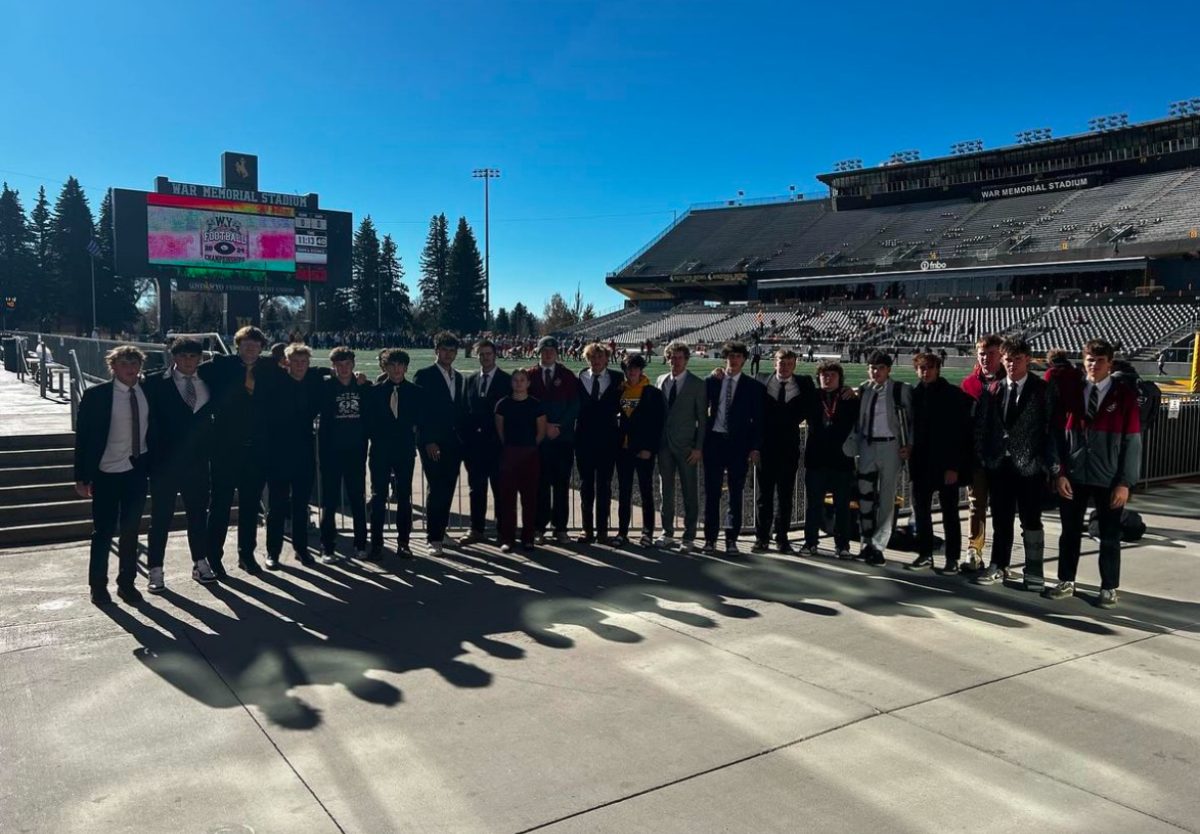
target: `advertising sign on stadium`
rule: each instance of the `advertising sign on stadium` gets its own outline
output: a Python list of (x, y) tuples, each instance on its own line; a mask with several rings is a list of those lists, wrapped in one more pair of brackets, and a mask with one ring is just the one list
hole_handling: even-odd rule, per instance
[(1077, 189), (1089, 188), (1100, 184), (1099, 178), (1093, 174), (1081, 175), (1050, 180), (1024, 182), (990, 188), (981, 189), (978, 196), (982, 200), (988, 200)]

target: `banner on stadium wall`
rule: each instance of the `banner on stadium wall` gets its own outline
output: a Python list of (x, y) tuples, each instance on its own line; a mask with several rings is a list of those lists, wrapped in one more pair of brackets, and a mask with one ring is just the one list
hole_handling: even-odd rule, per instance
[(1096, 174), (1082, 174), (1076, 176), (1047, 180), (1031, 181), (981, 189), (978, 193), (978, 199), (985, 201), (989, 200), (1043, 193), (1090, 188), (1101, 184), (1101, 177)]

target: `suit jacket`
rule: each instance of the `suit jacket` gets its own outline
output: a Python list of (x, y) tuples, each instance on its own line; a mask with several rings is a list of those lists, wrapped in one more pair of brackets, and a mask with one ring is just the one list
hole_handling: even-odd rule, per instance
[(547, 424), (558, 424), (560, 431), (559, 437), (552, 440), (548, 438), (543, 442), (569, 444), (574, 443), (576, 435), (576, 423), (580, 410), (579, 392), (576, 375), (560, 363), (556, 363), (554, 373), (552, 386), (547, 390), (540, 364), (527, 369), (530, 376), (530, 387), (529, 394), (540, 402), (545, 410)]
[[(364, 420), (370, 443), (370, 457), (388, 461), (413, 458), (416, 453), (416, 433), (417, 417), (423, 402), (422, 391), (407, 378), (396, 387), (386, 377), (366, 392)], [(393, 416), (390, 404), (392, 390), (397, 387), (398, 402), (397, 415)]]
[(683, 377), (682, 391), (678, 392), (673, 405), (668, 404), (667, 388), (671, 383), (671, 376), (669, 372), (659, 376), (654, 385), (663, 393), (665, 412), (663, 436), (663, 445), (674, 452), (684, 452), (688, 450), (703, 450), (707, 412), (707, 395), (704, 381), (690, 371), (686, 371)]
[(467, 377), (466, 381), (467, 401), (467, 416), (465, 434), (465, 440), (472, 455), (499, 454), (501, 446), (495, 424), (495, 407), (498, 402), (511, 394), (511, 375), (496, 367), (493, 371), (486, 395), (480, 396), (482, 370)]
[(414, 382), (421, 392), (421, 404), (417, 419), (418, 439), (421, 446), (435, 442), (440, 448), (461, 450), (468, 411), (465, 378), (456, 368), (453, 372), (456, 395), (451, 398), (446, 378), (437, 364), (420, 369), (414, 376)]
[(909, 463), (912, 479), (930, 482), (939, 485), (944, 483), (945, 471), (950, 470), (957, 472), (959, 482), (963, 484), (973, 453), (970, 428), (971, 422), (970, 412), (974, 403), (962, 389), (940, 377), (930, 385), (920, 384), (914, 387), (912, 394), (912, 453)]
[(621, 393), (624, 382), (624, 374), (608, 368), (605, 373), (608, 377), (608, 386), (598, 400), (594, 400), (582, 377), (578, 378), (579, 415), (577, 421), (577, 432), (576, 445), (578, 450), (586, 454), (591, 452), (611, 458), (615, 456), (619, 443), (619, 421), (621, 406)]
[(764, 408), (764, 430), (763, 449), (769, 454), (782, 454), (798, 462), (800, 451), (800, 423), (804, 421), (810, 406), (816, 395), (815, 384), (811, 377), (794, 375), (793, 379), (798, 386), (799, 392), (793, 399), (781, 405), (776, 398), (769, 396), (767, 385), (775, 373), (759, 374), (757, 378), (763, 386)]
[[(847, 456), (843, 448), (857, 424), (860, 402), (858, 398), (842, 399), (843, 388), (838, 388), (830, 398), (822, 391), (815, 391), (807, 403), (806, 419), (807, 429), (804, 462), (806, 468), (812, 469), (853, 470), (855, 463), (853, 457)], [(826, 426), (826, 409), (830, 411), (829, 424)]]
[(884, 435), (897, 438), (898, 443), (906, 439), (911, 445), (912, 407), (912, 388), (906, 383), (890, 379), (886, 382), (887, 395), (869, 381), (861, 384), (858, 389), (860, 401), (859, 411), (855, 429), (849, 436), (845, 445), (846, 454), (856, 456), (859, 452), (859, 447), (870, 435), (876, 402), (879, 396), (884, 395), (891, 401), (886, 413), (889, 435)]
[(643, 390), (636, 406), (627, 418), (622, 411), (619, 415), (618, 421), (620, 440), (624, 447), (634, 453), (646, 451), (656, 454), (659, 450), (663, 439), (666, 404), (661, 391), (649, 383)]
[(199, 366), (198, 374), (210, 389), (214, 424), (214, 443), (219, 453), (234, 453), (237, 448), (249, 445), (265, 456), (272, 432), (271, 427), (272, 410), (268, 401), (271, 397), (265, 391), (260, 392), (260, 384), (265, 383), (267, 387), (282, 371), (269, 356), (260, 358), (255, 365), (255, 396), (249, 396), (244, 389), (245, 368), (238, 355), (216, 355)]
[[(763, 449), (765, 386), (748, 373), (742, 373), (735, 389), (726, 417), (726, 426), (734, 455)], [(725, 380), (709, 377), (706, 382), (707, 396), (707, 408), (706, 431), (710, 436), (714, 431)]]
[(114, 385), (111, 380), (87, 389), (82, 397), (77, 415), (74, 457), (74, 478), (76, 482), (89, 484), (93, 482), (106, 447), (110, 427), (114, 390)]
[(1007, 457), (1022, 476), (1031, 477), (1047, 471), (1054, 458), (1053, 439), (1050, 423), (1053, 408), (1049, 384), (1030, 372), (1023, 383), (1017, 403), (1017, 411), (1010, 426), (1006, 426), (1004, 409), (1009, 387), (1002, 381), (993, 382), (984, 389), (977, 404), (974, 429), (974, 445), (977, 458), (986, 469), (998, 469)]
[(152, 473), (190, 474), (195, 470), (206, 472), (212, 455), (213, 433), (213, 411), (214, 399), (210, 389), (208, 402), (194, 412), (187, 406), (172, 376), (171, 370), (148, 377), (142, 385), (151, 411), (147, 438)]

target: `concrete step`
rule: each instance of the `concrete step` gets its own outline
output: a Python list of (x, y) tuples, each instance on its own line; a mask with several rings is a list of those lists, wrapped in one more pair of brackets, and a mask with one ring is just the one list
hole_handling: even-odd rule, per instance
[(50, 465), (45, 466), (19, 467), (7, 469), (0, 469), (0, 487), (42, 484), (56, 484), (73, 483), (74, 477), (72, 465)]
[(67, 501), (77, 498), (72, 482), (56, 484), (30, 484), (0, 487), (0, 507), (22, 504), (28, 504), (44, 502)]
[(74, 433), (56, 433), (51, 434), (5, 435), (0, 436), (0, 451), (74, 448), (75, 437)]
[(74, 452), (73, 448), (48, 448), (35, 450), (0, 450), (0, 470), (5, 469), (54, 465), (73, 464)]
[[(79, 541), (86, 541), (91, 537), (92, 524), (90, 517), (83, 520), (67, 520), (0, 528), (0, 549), (23, 547), (39, 544)], [(178, 511), (172, 519), (171, 530), (186, 530), (186, 515)], [(140, 529), (142, 536), (149, 532), (150, 517), (147, 513), (142, 519)], [(231, 512), (231, 525), (237, 525), (237, 511), (235, 507)]]
[(74, 500), (37, 502), (11, 505), (0, 505), (0, 529), (12, 526), (22, 526), (51, 521), (86, 520), (91, 518), (91, 500), (75, 498)]

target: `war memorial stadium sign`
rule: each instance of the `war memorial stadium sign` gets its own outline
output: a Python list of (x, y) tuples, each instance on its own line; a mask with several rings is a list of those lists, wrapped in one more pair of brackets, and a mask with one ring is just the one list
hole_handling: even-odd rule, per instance
[(984, 201), (988, 200), (1059, 191), (1089, 188), (1100, 184), (1100, 176), (1093, 174), (1087, 174), (1071, 177), (1040, 181), (1033, 181), (990, 188), (980, 189), (979, 198)]

